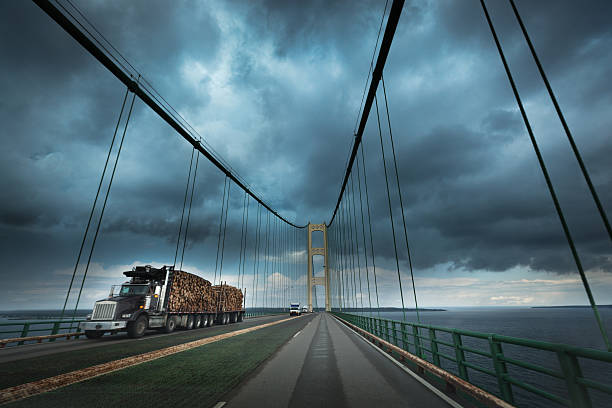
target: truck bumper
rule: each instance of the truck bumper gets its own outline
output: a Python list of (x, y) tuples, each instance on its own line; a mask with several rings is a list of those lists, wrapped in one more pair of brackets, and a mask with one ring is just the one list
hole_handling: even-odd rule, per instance
[(127, 321), (87, 321), (79, 323), (79, 329), (82, 331), (105, 331), (120, 330), (126, 328), (127, 324)]

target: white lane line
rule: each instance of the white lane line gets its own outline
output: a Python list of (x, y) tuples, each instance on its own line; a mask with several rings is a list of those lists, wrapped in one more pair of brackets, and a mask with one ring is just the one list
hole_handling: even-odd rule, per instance
[(299, 332), (298, 330), (297, 334), (296, 332), (292, 338), (294, 338), (298, 336), (302, 331), (301, 329)]
[(449, 397), (441, 391), (428, 382), (408, 368), (392, 357), (387, 353), (376, 345), (370, 342), (350, 327), (346, 326), (341, 321), (336, 321), (344, 327), (356, 334), (360, 339), (372, 347), (383, 355), (400, 368), (410, 375), (427, 388), (451, 406), (455, 408), (465, 408), (454, 400)]
[(212, 407), (214, 408), (220, 408), (226, 405), (226, 402), (222, 401), (219, 402)]

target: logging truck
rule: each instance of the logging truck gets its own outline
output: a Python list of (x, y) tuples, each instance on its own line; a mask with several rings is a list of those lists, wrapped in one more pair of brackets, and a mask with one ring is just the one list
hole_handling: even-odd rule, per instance
[(135, 266), (131, 271), (123, 272), (130, 280), (120, 285), (113, 285), (108, 298), (95, 302), (92, 314), (87, 316), (86, 321), (80, 323), (79, 328), (90, 339), (96, 339), (107, 333), (113, 334), (125, 330), (130, 338), (142, 337), (147, 329), (156, 329), (165, 333), (171, 333), (177, 328), (188, 330), (220, 324), (240, 322), (244, 319), (243, 296), (239, 289), (227, 285), (211, 286), (210, 282), (195, 275), (169, 267), (155, 268), (148, 266)]

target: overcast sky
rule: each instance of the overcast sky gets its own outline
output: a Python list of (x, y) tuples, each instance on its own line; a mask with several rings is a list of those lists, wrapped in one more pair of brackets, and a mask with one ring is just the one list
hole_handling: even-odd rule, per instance
[[(419, 301), (424, 306), (538, 305), (587, 304), (587, 300), (518, 109), (478, 1), (421, 1), (406, 2), (384, 72)], [(272, 207), (297, 224), (329, 222), (336, 201), (385, 2), (176, 2), (142, 1), (74, 1), (81, 11), (199, 133)], [(0, 141), (0, 252), (3, 261), (0, 309), (58, 308), (62, 305), (125, 92), (125, 87), (31, 1), (4, 1), (0, 3), (0, 119), (2, 134)], [(190, 146), (141, 101), (136, 100), (82, 299), (85, 309), (107, 293), (110, 284), (123, 282), (121, 272), (137, 264), (172, 265), (191, 151)], [(612, 5), (609, 1), (516, 1), (607, 212), (612, 213), (611, 135)], [(612, 304), (612, 247), (509, 6), (505, 1), (487, 2), (598, 302)], [(392, 307), (400, 304), (376, 117), (372, 114), (363, 134), (381, 303)], [(213, 280), (223, 180), (221, 173), (203, 158), (199, 163), (184, 269)], [(235, 285), (240, 239), (243, 195), (234, 184), (231, 193), (223, 279)], [(407, 307), (413, 304), (402, 231), (398, 241)], [(251, 291), (252, 245), (247, 252), (247, 283)], [(391, 190), (394, 215), (400, 212), (396, 189)], [(249, 241), (253, 243), (256, 219), (251, 212)]]

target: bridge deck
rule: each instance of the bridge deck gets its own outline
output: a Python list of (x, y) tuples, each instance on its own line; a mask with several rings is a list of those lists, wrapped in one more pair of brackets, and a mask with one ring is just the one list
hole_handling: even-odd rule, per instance
[(445, 407), (458, 405), (445, 396), (441, 397), (410, 376), (402, 369), (372, 347), (364, 340), (329, 315), (321, 313), (300, 332), (284, 345), (274, 357), (260, 367), (254, 375), (237, 389), (229, 393), (226, 406), (231, 408), (261, 406), (272, 407), (312, 407), (316, 406), (351, 407), (372, 407), (376, 406), (395, 407)]

